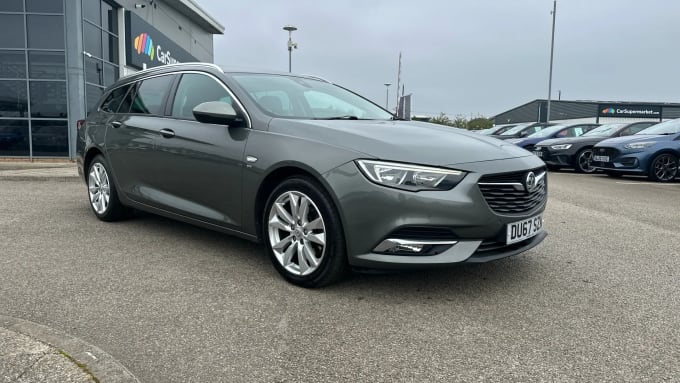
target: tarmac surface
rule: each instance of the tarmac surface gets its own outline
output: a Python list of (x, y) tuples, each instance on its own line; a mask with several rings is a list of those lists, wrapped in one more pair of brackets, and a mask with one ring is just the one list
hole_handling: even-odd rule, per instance
[[(360, 381), (574, 381), (649, 382), (680, 381), (680, 272), (678, 236), (680, 229), (680, 181), (662, 186), (637, 178), (614, 179), (600, 175), (580, 175), (566, 172), (550, 174), (550, 197), (544, 220), (550, 236), (534, 250), (489, 264), (385, 275), (354, 274), (344, 282), (318, 290), (300, 289), (281, 280), (257, 244), (147, 214), (114, 225), (97, 221), (89, 208), (84, 183), (71, 175), (72, 182), (53, 182), (46, 178), (29, 179), (24, 175), (7, 175), (0, 165), (0, 314), (41, 324), (103, 350), (143, 382), (194, 382), (217, 381), (279, 382)], [(60, 347), (33, 337), (25, 341), (50, 355)], [(0, 340), (2, 358), (23, 348)], [(0, 321), (0, 329), (11, 330), (3, 338), (21, 338), (22, 333)], [(89, 369), (93, 363), (83, 355), (80, 362)]]

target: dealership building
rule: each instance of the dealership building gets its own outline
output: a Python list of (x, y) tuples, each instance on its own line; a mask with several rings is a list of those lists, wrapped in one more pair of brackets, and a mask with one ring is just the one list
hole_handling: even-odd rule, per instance
[[(552, 100), (550, 121), (560, 123), (607, 123), (641, 121), (660, 121), (671, 119), (680, 118), (680, 104), (676, 103), (623, 102), (617, 101), (574, 101)], [(547, 99), (537, 99), (494, 116), (493, 120), (496, 125), (531, 122), (547, 122)]]
[(85, 117), (107, 87), (123, 76), (147, 68), (174, 63), (195, 61), (214, 62), (213, 35), (224, 33), (224, 27), (192, 0), (0, 0), (0, 157), (36, 158), (45, 157), (74, 158), (76, 121)]

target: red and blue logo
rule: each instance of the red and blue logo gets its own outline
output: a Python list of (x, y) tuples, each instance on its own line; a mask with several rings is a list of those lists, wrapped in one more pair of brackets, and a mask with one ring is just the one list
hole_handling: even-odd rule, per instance
[(602, 110), (602, 114), (616, 114), (616, 110), (615, 109), (610, 107), (611, 108), (606, 108)]
[(154, 59), (155, 51), (153, 41), (150, 36), (146, 33), (142, 33), (134, 39), (134, 47), (138, 54), (144, 54), (148, 56), (153, 60)]

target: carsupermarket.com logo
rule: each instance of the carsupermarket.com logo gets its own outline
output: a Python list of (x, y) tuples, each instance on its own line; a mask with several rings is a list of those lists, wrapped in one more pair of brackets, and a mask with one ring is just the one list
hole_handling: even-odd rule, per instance
[(155, 51), (153, 41), (150, 36), (146, 33), (142, 33), (134, 39), (134, 47), (138, 54), (144, 54), (150, 57), (151, 61), (154, 59)]
[(616, 110), (615, 109), (610, 107), (611, 108), (606, 108), (602, 110), (602, 114), (616, 114)]

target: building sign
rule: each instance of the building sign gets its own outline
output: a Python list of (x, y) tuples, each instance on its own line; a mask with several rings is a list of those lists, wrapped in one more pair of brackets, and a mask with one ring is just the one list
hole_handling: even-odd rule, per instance
[(598, 115), (600, 117), (619, 117), (642, 118), (661, 118), (661, 106), (655, 105), (637, 105), (615, 104), (599, 104)]
[(141, 18), (130, 11), (126, 11), (125, 19), (126, 27), (126, 59), (127, 65), (138, 69), (149, 68), (169, 64), (185, 62), (193, 62), (200, 61), (171, 40)]

